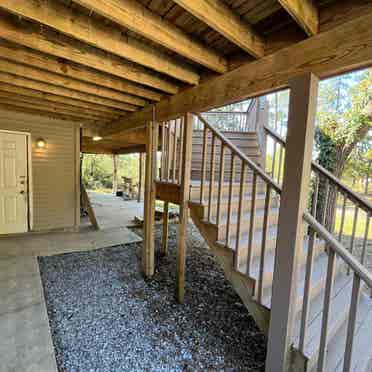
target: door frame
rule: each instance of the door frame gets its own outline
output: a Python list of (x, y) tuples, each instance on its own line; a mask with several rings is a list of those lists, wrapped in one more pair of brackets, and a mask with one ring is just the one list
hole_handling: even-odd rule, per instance
[(32, 167), (32, 138), (31, 133), (27, 132), (6, 130), (0, 129), (0, 133), (5, 133), (19, 135), (24, 135), (26, 139), (26, 146), (27, 160), (26, 158), (27, 164), (26, 163), (27, 171), (27, 227), (27, 232), (33, 231), (34, 220), (33, 205), (32, 200), (33, 202), (33, 190)]

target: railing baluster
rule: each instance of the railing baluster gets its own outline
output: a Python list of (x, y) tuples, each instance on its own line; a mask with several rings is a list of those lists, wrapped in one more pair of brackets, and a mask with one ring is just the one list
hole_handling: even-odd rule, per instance
[(274, 138), (273, 140), (274, 144), (273, 146), (273, 150), (272, 167), (271, 176), (274, 180), (275, 178), (275, 167), (276, 157), (277, 143)]
[(265, 204), (264, 211), (264, 215), (262, 235), (261, 253), (260, 262), (259, 276), (258, 291), (258, 302), (262, 304), (263, 292), (263, 279), (265, 267), (266, 250), (266, 246), (269, 224), (270, 207), (271, 197), (271, 186), (267, 183), (266, 188)]
[(325, 184), (326, 189), (323, 208), (323, 212), (321, 222), (322, 220), (322, 224), (324, 227), (326, 219), (327, 215), (327, 207), (329, 195), (330, 185), (329, 186), (329, 181), (330, 180), (326, 179)]
[(185, 121), (184, 123), (184, 118), (183, 116), (180, 120), (179, 142), (179, 146), (178, 159), (179, 159), (178, 164), (178, 183), (181, 184), (181, 175), (182, 163), (183, 157), (182, 159), (183, 153), (183, 137), (184, 129)]
[(226, 246), (230, 245), (229, 244), (230, 232), (230, 225), (232, 209), (232, 204), (233, 188), (235, 173), (235, 168), (234, 170), (235, 164), (235, 156), (233, 152), (231, 150), (231, 156), (230, 173), (228, 201), (228, 206), (226, 234)]
[(216, 215), (216, 224), (219, 225), (220, 220), (221, 216), (221, 212), (222, 194), (224, 182), (224, 173), (225, 153), (225, 147), (222, 141), (221, 140), (220, 159), (219, 177), (218, 194), (218, 199)]
[(171, 180), (170, 179), (171, 160), (171, 123), (169, 120), (167, 123), (167, 162), (167, 181)]
[(355, 205), (354, 214), (353, 224), (352, 231), (351, 239), (350, 244), (350, 253), (353, 254), (355, 239), (356, 230), (358, 217), (358, 213), (359, 209), (358, 205)]
[(336, 258), (334, 250), (330, 249), (328, 253), (328, 261), (326, 281), (323, 310), (322, 322), (320, 343), (319, 352), (317, 371), (319, 372), (323, 372), (325, 363), (326, 350), (328, 342), (328, 323), (330, 312), (330, 306), (333, 288), (334, 282), (335, 268), (335, 264)]
[(366, 214), (366, 218), (365, 229), (363, 240), (362, 248), (361, 263), (364, 264), (366, 259), (367, 249), (367, 245), (369, 233), (369, 228), (371, 215), (370, 214)]
[(174, 120), (174, 124), (173, 141), (173, 151), (172, 160), (173, 158), (172, 165), (172, 180), (174, 184), (176, 180), (176, 171), (177, 161), (176, 157), (177, 153), (177, 130), (178, 126), (177, 124), (177, 120), (178, 119)]
[(212, 203), (214, 191), (215, 163), (215, 143), (216, 137), (212, 134), (211, 152), (210, 167), (209, 191), (208, 208), (208, 221), (211, 221)]
[(279, 143), (279, 161), (278, 170), (277, 183), (281, 184), (281, 175), (282, 165), (283, 149), (283, 145), (282, 147)]
[(250, 268), (252, 259), (253, 243), (254, 234), (255, 226), (256, 204), (257, 182), (257, 173), (253, 170), (252, 189), (251, 201), (250, 216), (250, 224), (249, 229), (248, 244), (247, 265), (247, 275), (250, 276)]
[(206, 165), (207, 151), (208, 131), (207, 126), (204, 126), (203, 137), (203, 143), (202, 156), (201, 175), (200, 195), (200, 203), (202, 204), (204, 201), (204, 192), (206, 172)]
[(349, 313), (348, 327), (347, 334), (345, 351), (343, 371), (348, 372), (351, 370), (351, 366), (353, 350), (354, 336), (357, 317), (358, 311), (358, 307), (360, 291), (361, 281), (360, 277), (354, 272), (353, 280), (353, 284), (351, 301)]
[[(342, 210), (341, 217), (340, 228), (338, 238), (338, 239), (341, 243), (342, 238), (343, 230), (344, 229), (345, 215), (346, 208), (347, 196), (348, 195), (344, 194)], [(335, 215), (337, 212), (337, 205), (336, 208)]]
[(164, 167), (166, 155), (165, 154), (165, 128), (164, 124), (165, 124), (164, 122), (163, 125), (161, 127), (162, 132), (161, 149), (161, 166), (160, 177), (160, 181), (163, 181), (164, 179), (164, 175), (165, 165)]
[(234, 266), (237, 271), (239, 268), (240, 246), (241, 226), (243, 214), (244, 203), (245, 181), (245, 176), (246, 166), (242, 160), (241, 161), (241, 170), (240, 183), (239, 196), (238, 211), (237, 222), (236, 241), (235, 254), (234, 258), (235, 258)]

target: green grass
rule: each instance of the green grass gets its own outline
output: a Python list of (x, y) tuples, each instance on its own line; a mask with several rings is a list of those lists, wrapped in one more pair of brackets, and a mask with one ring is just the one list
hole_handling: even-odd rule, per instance
[[(354, 209), (347, 209), (345, 213), (345, 218), (343, 230), (343, 235), (350, 236), (352, 235), (353, 224), (354, 218)], [(357, 222), (356, 229), (355, 237), (360, 238), (364, 238), (365, 231), (366, 225), (366, 214), (360, 210), (359, 210)], [(338, 233), (341, 223), (342, 209), (338, 207), (335, 220), (335, 231)], [(372, 239), (372, 220), (369, 227), (368, 239)]]

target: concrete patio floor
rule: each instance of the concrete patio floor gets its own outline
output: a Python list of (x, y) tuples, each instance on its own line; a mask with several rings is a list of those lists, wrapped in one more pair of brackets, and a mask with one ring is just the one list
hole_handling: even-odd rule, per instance
[(133, 216), (142, 216), (142, 203), (126, 201), (108, 194), (89, 193), (100, 228), (97, 232), (92, 228), (86, 218), (84, 218), (79, 232), (63, 232), (32, 234), (10, 237), (0, 237), (0, 354), (1, 358), (0, 367), (0, 372), (52, 372), (57, 371), (52, 340), (50, 334), (48, 317), (46, 310), (37, 257), (80, 251), (85, 251), (142, 241), (140, 237), (126, 227), (132, 225)]

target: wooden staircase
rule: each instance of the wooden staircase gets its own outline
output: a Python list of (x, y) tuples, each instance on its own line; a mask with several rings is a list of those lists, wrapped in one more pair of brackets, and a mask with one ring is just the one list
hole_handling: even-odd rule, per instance
[[(281, 187), (264, 170), (264, 159), (260, 151), (259, 136), (255, 133), (221, 133), (199, 116), (199, 120), (203, 125), (203, 130), (194, 131), (191, 167), (191, 179), (189, 205), (191, 218), (224, 270), (226, 276), (262, 331), (268, 336), (275, 262)], [(298, 264), (298, 285), (294, 319), (291, 364), (294, 371), (339, 371), (372, 372), (372, 348), (369, 341), (372, 335), (372, 306), (370, 274), (366, 274), (363, 265), (365, 257), (358, 261), (310, 215), (304, 222), (306, 227), (303, 239), (303, 247)], [(341, 183), (333, 179), (323, 170), (316, 168), (318, 172), (317, 187), (313, 200), (313, 216), (316, 208), (320, 175), (327, 178), (328, 185), (335, 185), (345, 191)], [(371, 214), (370, 206), (363, 200), (356, 200), (354, 195), (348, 194), (349, 199)], [(347, 345), (353, 340), (353, 354)], [(368, 291), (361, 283), (361, 277), (365, 282)], [(367, 232), (363, 245), (368, 244)], [(348, 366), (344, 366), (345, 359), (349, 359)]]

